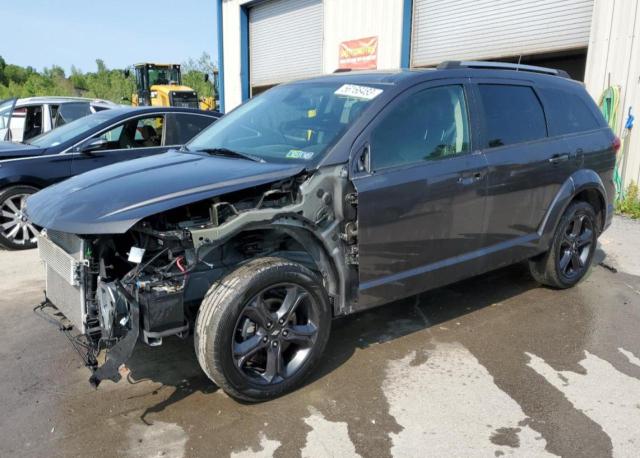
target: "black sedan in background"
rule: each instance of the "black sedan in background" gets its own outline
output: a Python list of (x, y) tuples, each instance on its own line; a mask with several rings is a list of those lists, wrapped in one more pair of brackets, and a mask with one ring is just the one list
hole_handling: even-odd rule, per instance
[(219, 112), (208, 112), (191, 109), (165, 107), (123, 108), (104, 111), (76, 120), (21, 144), (0, 142), (0, 247), (8, 249), (27, 249), (35, 246), (37, 230), (29, 224), (22, 211), (27, 197), (45, 187), (75, 175), (113, 163), (161, 153), (184, 144), (221, 116)]

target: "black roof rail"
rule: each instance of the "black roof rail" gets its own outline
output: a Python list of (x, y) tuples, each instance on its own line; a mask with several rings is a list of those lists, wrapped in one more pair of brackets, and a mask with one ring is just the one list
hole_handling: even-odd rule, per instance
[(514, 63), (483, 61), (445, 61), (438, 65), (437, 69), (471, 68), (484, 69), (510, 70), (531, 72), (556, 76), (567, 78), (571, 78), (567, 72), (563, 70), (544, 67)]

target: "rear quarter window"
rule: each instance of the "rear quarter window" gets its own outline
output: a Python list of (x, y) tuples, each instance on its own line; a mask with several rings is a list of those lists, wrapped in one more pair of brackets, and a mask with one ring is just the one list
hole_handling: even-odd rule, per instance
[(484, 147), (489, 148), (515, 144), (545, 138), (547, 134), (546, 122), (541, 103), (533, 89), (527, 86), (500, 84), (479, 84), (478, 88), (482, 105), (482, 111), (481, 116), (484, 122)]
[(596, 129), (601, 127), (599, 122), (592, 110), (584, 99), (578, 94), (572, 93), (561, 89), (549, 88), (542, 88), (541, 92), (545, 106), (548, 118), (550, 135), (554, 136), (587, 131)]
[(171, 113), (167, 115), (167, 124), (165, 145), (182, 145), (186, 143), (215, 121), (214, 117), (181, 113)]

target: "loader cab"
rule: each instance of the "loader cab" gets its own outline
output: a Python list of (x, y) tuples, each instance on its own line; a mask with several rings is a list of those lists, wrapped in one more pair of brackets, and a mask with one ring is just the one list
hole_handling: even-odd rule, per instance
[(175, 106), (193, 108), (198, 108), (198, 103), (197, 94), (191, 88), (182, 86), (182, 79), (180, 65), (176, 64), (163, 64), (141, 63), (134, 66), (136, 82), (136, 93), (131, 97), (132, 105), (137, 106)]

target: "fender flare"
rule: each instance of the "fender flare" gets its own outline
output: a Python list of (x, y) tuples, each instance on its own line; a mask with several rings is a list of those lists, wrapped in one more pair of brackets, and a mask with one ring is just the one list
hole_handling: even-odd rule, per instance
[[(540, 246), (546, 250), (549, 245), (561, 218), (565, 210), (577, 195), (583, 191), (593, 189), (597, 191), (602, 202), (604, 211), (606, 212), (607, 193), (603, 183), (599, 175), (591, 169), (582, 169), (573, 173), (561, 186), (548, 209), (542, 222), (539, 227), (537, 232), (540, 237)], [(607, 217), (603, 217), (603, 224), (606, 218)]]
[(278, 230), (300, 243), (313, 259), (320, 269), (322, 275), (327, 284), (327, 292), (337, 299), (333, 305), (335, 315), (343, 314), (346, 303), (345, 292), (342, 287), (346, 284), (344, 273), (337, 267), (345, 263), (339, 264), (335, 258), (341, 256), (341, 250), (333, 250), (324, 243), (323, 237), (310, 228), (306, 227), (303, 222), (296, 219), (283, 219), (285, 220), (274, 221), (270, 226), (271, 229)]

